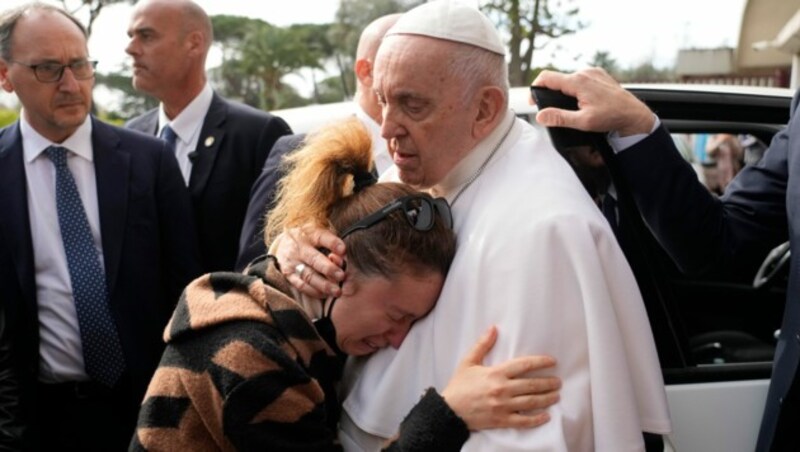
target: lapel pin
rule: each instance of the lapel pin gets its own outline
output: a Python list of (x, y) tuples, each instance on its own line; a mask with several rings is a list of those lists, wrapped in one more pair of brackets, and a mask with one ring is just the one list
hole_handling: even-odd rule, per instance
[(204, 143), (205, 147), (210, 147), (214, 144), (215, 140), (216, 139), (212, 136), (208, 136), (205, 140)]

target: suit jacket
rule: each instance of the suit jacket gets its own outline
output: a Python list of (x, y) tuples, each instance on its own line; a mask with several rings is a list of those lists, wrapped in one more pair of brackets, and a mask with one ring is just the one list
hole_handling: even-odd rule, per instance
[[(175, 160), (162, 141), (103, 123), (93, 118), (92, 140), (104, 263), (111, 312), (116, 322), (131, 384), (131, 407), (134, 415), (163, 350), (162, 333), (183, 287), (201, 273), (188, 193)], [(39, 366), (39, 336), (34, 259), (27, 201), (27, 186), (19, 122), (0, 130), (0, 223), (0, 304), (5, 311), (7, 332), (12, 344), (11, 364), (20, 384), (19, 406), (24, 420), (31, 420), (34, 413)], [(32, 431), (28, 439), (37, 437)]]
[[(276, 140), (283, 135), (291, 134), (291, 128), (280, 118), (242, 104), (226, 100), (215, 93), (203, 123), (196, 150), (189, 155), (193, 163), (189, 185), (203, 267), (206, 272), (233, 269), (236, 261), (240, 234), (248, 203), (250, 190)], [(158, 126), (158, 110), (154, 109), (129, 121), (125, 126), (155, 136)]]
[(22, 449), (22, 436), (24, 429), (21, 423), (19, 412), (19, 381), (16, 377), (16, 372), (12, 362), (12, 348), (10, 340), (9, 328), (6, 323), (5, 306), (0, 302), (0, 451), (12, 451)]
[(250, 197), (239, 241), (239, 253), (236, 263), (235, 271), (242, 271), (252, 260), (261, 255), (266, 254), (267, 250), (263, 235), (265, 224), (264, 219), (274, 202), (278, 181), (286, 174), (282, 167), (282, 161), (284, 157), (302, 145), (306, 134), (295, 134), (281, 137), (274, 145), (268, 157), (258, 178), (251, 189)]
[[(668, 133), (663, 127), (636, 145), (615, 155), (623, 176), (629, 181), (635, 201), (647, 223), (676, 263), (685, 273), (700, 273), (722, 268), (752, 276), (768, 251), (789, 238), (793, 250), (800, 250), (800, 123), (800, 91), (792, 102), (792, 115), (788, 125), (773, 138), (769, 148), (758, 164), (746, 167), (731, 183), (722, 197), (717, 199), (700, 183), (691, 167), (681, 157)], [(785, 448), (800, 422), (800, 379), (798, 375), (798, 361), (800, 357), (800, 252), (791, 254), (791, 267), (786, 306), (774, 360), (773, 372), (757, 446), (757, 451), (765, 451), (772, 447)], [(731, 266), (746, 263), (745, 268)], [(797, 445), (796, 435), (791, 441)]]

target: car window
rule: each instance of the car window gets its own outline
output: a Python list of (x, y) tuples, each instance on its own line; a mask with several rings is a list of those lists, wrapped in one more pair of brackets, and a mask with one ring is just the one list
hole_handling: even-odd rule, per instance
[(748, 133), (672, 133), (672, 138), (681, 154), (694, 168), (699, 180), (713, 193), (721, 195), (727, 187), (730, 182), (745, 166), (757, 163), (768, 146), (760, 138)]
[[(588, 192), (608, 218), (606, 198), (618, 204), (611, 222), (618, 222), (628, 231), (619, 240), (639, 284), (651, 322), (666, 382), (679, 383), (768, 378), (782, 314), (788, 278), (785, 268), (767, 267), (775, 270), (764, 284), (755, 287), (756, 271), (762, 264), (761, 259), (745, 264), (753, 270), (733, 275), (729, 272), (710, 273), (701, 277), (688, 277), (681, 273), (641, 219), (630, 193), (625, 192), (624, 184), (616, 184), (600, 150), (589, 145), (558, 150), (570, 164)], [(679, 152), (694, 168), (698, 178), (713, 194), (720, 195), (735, 176), (747, 166), (758, 162), (772, 137), (788, 120), (789, 95), (785, 93), (779, 100), (740, 95), (727, 97), (714, 93), (677, 93), (647, 90), (636, 93), (651, 106), (671, 133)]]

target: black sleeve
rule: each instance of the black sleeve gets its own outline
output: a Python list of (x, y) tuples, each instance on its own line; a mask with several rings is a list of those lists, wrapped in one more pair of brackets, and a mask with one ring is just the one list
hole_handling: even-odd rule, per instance
[(22, 450), (21, 440), (24, 429), (19, 416), (19, 382), (15, 374), (13, 365), (11, 361), (11, 347), (8, 330), (5, 319), (4, 307), (0, 304), (0, 451), (7, 451)]
[(401, 424), (398, 436), (383, 450), (395, 452), (413, 452), (434, 451), (439, 452), (460, 451), (470, 434), (466, 424), (449, 406), (445, 401), (433, 388), (429, 388), (421, 399), (412, 409)]
[(156, 199), (159, 224), (159, 237), (163, 245), (162, 258), (164, 262), (162, 279), (164, 298), (164, 308), (171, 312), (186, 285), (202, 273), (201, 261), (195, 224), (189, 192), (184, 182), (175, 155), (165, 147), (160, 154)]
[(240, 271), (244, 270), (248, 263), (257, 257), (267, 253), (266, 246), (263, 239), (264, 219), (266, 213), (274, 200), (277, 184), (283, 175), (281, 168), (283, 157), (300, 146), (305, 136), (304, 134), (283, 136), (276, 141), (274, 146), (265, 162), (261, 173), (251, 189), (249, 202), (245, 216), (239, 242), (239, 251), (236, 263), (235, 270)]
[(662, 126), (641, 142), (616, 154), (615, 159), (644, 219), (659, 242), (684, 273), (698, 275), (724, 269), (726, 274), (752, 278), (767, 252), (788, 238), (786, 202), (788, 175), (788, 138), (790, 129), (800, 127), (800, 115), (794, 115), (789, 127), (775, 135), (770, 147), (757, 165), (748, 166), (735, 177), (722, 197), (718, 198), (710, 193), (699, 181), (694, 171), (678, 152), (667, 130)]

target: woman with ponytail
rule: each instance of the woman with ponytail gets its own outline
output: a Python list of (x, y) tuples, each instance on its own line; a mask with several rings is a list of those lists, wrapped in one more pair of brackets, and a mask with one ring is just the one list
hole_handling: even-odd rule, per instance
[[(198, 278), (187, 287), (164, 334), (167, 347), (144, 400), (130, 450), (257, 450), (308, 451), (342, 450), (336, 438), (340, 407), (334, 390), (347, 355), (364, 356), (386, 346), (399, 347), (412, 324), (432, 310), (455, 252), (455, 239), (448, 203), (398, 183), (376, 183), (371, 174), (370, 134), (356, 119), (334, 124), (309, 137), (305, 146), (288, 158), (289, 172), (281, 184), (276, 205), (268, 219), (264, 239), (268, 241), (283, 229), (311, 223), (335, 231), (346, 243), (347, 276), (338, 299), (300, 301), (270, 255), (254, 261), (243, 274), (214, 273)], [(544, 358), (523, 357), (490, 367), (481, 364), (498, 336), (492, 327), (465, 357), (448, 385), (439, 392), (430, 388), (404, 420), (395, 439), (386, 445), (387, 451), (459, 451), (472, 431), (489, 428), (526, 428), (546, 422), (547, 414), (536, 409), (553, 401), (531, 396), (549, 384), (555, 391), (558, 380), (528, 378), (532, 370), (555, 365)]]

